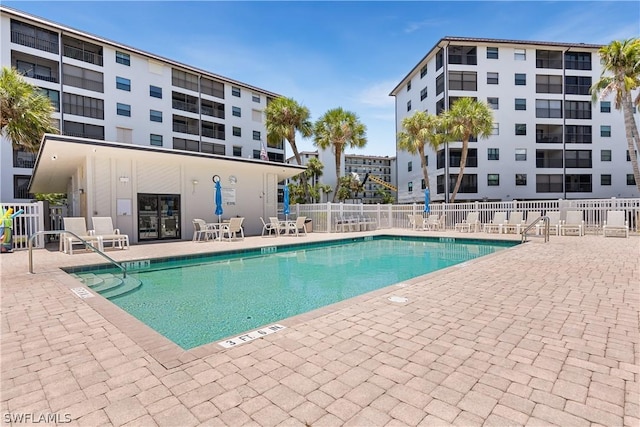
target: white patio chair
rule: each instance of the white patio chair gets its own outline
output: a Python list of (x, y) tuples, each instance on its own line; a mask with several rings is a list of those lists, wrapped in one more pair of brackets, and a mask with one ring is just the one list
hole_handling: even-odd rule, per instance
[(454, 225), (454, 230), (461, 232), (479, 232), (480, 230), (479, 212), (469, 212), (466, 219), (461, 222)]
[(433, 231), (437, 231), (442, 230), (444, 229), (444, 225), (443, 222), (444, 216), (441, 217), (440, 215), (436, 214), (430, 214), (427, 218), (425, 223), (426, 229)]
[(492, 232), (502, 233), (503, 228), (507, 221), (507, 212), (495, 212), (492, 220), (490, 223), (484, 224), (483, 231), (487, 233), (494, 233)]
[(223, 223), (220, 228), (220, 238), (224, 239), (226, 234), (226, 240), (230, 241), (237, 238), (237, 234), (240, 233), (241, 239), (244, 239), (244, 232), (242, 226), (243, 220), (244, 222), (244, 217), (234, 217), (230, 219), (229, 223)]
[[(549, 219), (549, 234), (558, 236), (560, 233), (561, 216), (559, 211), (549, 211), (543, 216), (547, 216)], [(536, 234), (540, 234), (544, 228), (544, 221), (536, 223)]]
[(286, 226), (285, 235), (291, 235), (300, 236), (301, 234), (306, 235), (306, 231), (305, 224), (306, 216), (300, 216), (294, 221), (289, 221)]
[(193, 219), (192, 221), (194, 228), (193, 241), (199, 241), (199, 242), (211, 240), (216, 240), (216, 230), (212, 229), (208, 227), (206, 221), (202, 219)]
[(512, 212), (509, 217), (508, 221), (504, 224), (503, 228), (503, 232), (506, 233), (513, 232), (517, 234), (520, 234), (521, 227), (524, 225), (524, 212)]
[(414, 214), (413, 217), (413, 229), (416, 230), (425, 230), (427, 225), (426, 220), (423, 216), (422, 214)]
[(129, 249), (129, 238), (127, 234), (122, 234), (118, 228), (114, 228), (112, 218), (110, 217), (92, 217), (93, 230), (93, 234), (101, 237), (104, 248), (104, 243), (109, 242), (111, 243), (111, 247), (117, 247), (121, 249)]
[(566, 219), (560, 225), (560, 234), (565, 235), (574, 234), (580, 236), (584, 236), (584, 228), (583, 211), (567, 211)]
[(265, 233), (268, 237), (272, 235), (275, 237), (277, 237), (279, 233), (279, 225), (277, 221), (276, 220), (275, 225), (271, 219), (270, 222), (265, 222), (263, 218), (261, 216), (260, 219), (263, 225), (262, 232), (262, 237), (265, 237)]
[[(86, 222), (84, 217), (63, 217), (64, 229), (65, 231), (69, 231), (75, 233), (81, 239), (96, 247), (101, 251), (103, 251), (102, 237), (93, 235), (86, 229)], [(73, 254), (73, 244), (85, 244), (74, 235), (64, 233), (66, 234), (61, 235), (60, 245), (60, 249), (66, 253)]]
[(603, 237), (618, 236), (623, 236), (628, 239), (629, 229), (628, 222), (626, 219), (626, 213), (623, 211), (607, 211), (607, 218), (603, 226)]

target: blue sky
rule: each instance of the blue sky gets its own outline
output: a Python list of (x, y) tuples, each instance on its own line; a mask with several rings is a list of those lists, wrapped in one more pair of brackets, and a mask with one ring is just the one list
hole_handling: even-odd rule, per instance
[[(381, 1), (370, 2), (246, 1), (138, 1), (72, 1), (3, 1), (4, 5), (127, 45), (293, 98), (310, 109), (313, 121), (328, 110), (339, 106), (354, 112), (367, 127), (368, 144), (366, 148), (347, 152), (378, 155), (395, 155), (394, 98), (388, 94), (442, 36), (454, 36), (606, 44), (613, 40), (639, 36), (640, 32), (640, 2), (608, 1), (591, 2), (575, 1), (415, 1), (403, 2)], [(297, 141), (300, 150), (314, 150), (311, 139)]]

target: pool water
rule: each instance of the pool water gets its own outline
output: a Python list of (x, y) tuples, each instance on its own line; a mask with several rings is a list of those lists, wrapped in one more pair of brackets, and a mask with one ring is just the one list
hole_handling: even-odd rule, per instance
[(274, 249), (275, 253), (264, 255), (253, 254), (228, 256), (213, 256), (208, 260), (200, 259), (195, 262), (171, 262), (154, 266), (151, 270), (131, 273), (144, 284), (137, 290), (111, 301), (183, 348), (188, 349), (263, 326), (271, 323), (368, 292), (513, 246), (514, 242), (493, 242), (457, 240), (453, 242), (397, 238), (378, 238), (373, 240), (343, 243), (317, 247)]

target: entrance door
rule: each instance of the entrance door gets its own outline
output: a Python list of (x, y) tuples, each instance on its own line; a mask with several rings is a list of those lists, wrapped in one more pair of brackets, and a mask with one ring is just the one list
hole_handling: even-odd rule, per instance
[(138, 194), (138, 237), (139, 241), (159, 240), (168, 239), (181, 239), (180, 222), (180, 195), (154, 194)]

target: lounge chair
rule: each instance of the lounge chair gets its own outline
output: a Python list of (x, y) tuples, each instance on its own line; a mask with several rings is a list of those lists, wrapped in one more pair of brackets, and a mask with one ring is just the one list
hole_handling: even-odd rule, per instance
[(120, 230), (113, 227), (113, 222), (111, 217), (92, 217), (93, 230), (93, 234), (101, 237), (104, 248), (104, 243), (110, 242), (112, 248), (117, 247), (121, 249), (129, 249), (129, 238), (127, 234), (121, 234)]
[[(541, 217), (541, 212), (539, 211), (528, 211), (526, 215), (526, 219), (521, 227), (523, 231), (539, 218)], [(537, 225), (536, 223), (536, 234), (538, 234), (538, 224), (540, 224), (540, 222), (539, 221)]]
[(626, 219), (626, 215), (624, 211), (607, 211), (607, 219), (604, 223), (603, 228), (603, 237), (614, 236), (623, 236), (628, 239), (629, 228), (628, 223)]
[(502, 234), (503, 228), (507, 221), (507, 212), (495, 212), (492, 220), (490, 223), (484, 224), (483, 231), (489, 233), (496, 232)]
[(520, 235), (521, 228), (524, 224), (524, 216), (523, 212), (512, 212), (509, 217), (508, 221), (504, 224), (503, 228), (503, 232), (506, 233), (513, 232)]
[(426, 228), (426, 218), (424, 218), (422, 214), (416, 214), (414, 215), (413, 216), (413, 229), (416, 230), (425, 230)]
[(285, 232), (286, 235), (291, 235), (300, 236), (301, 234), (306, 235), (306, 231), (305, 224), (306, 216), (299, 216), (295, 221), (291, 221), (287, 222)]
[(262, 232), (262, 237), (266, 236), (265, 235), (269, 236), (274, 235), (274, 237), (277, 237), (279, 233), (279, 224), (276, 217), (276, 221), (274, 224), (273, 219), (273, 217), (268, 223), (264, 221), (264, 220), (261, 216), (260, 219), (263, 225)]
[(220, 238), (222, 239), (226, 237), (228, 241), (230, 241), (237, 238), (237, 234), (240, 233), (241, 239), (244, 239), (244, 232), (242, 226), (243, 221), (245, 217), (235, 217), (230, 219), (229, 223), (223, 223), (220, 228)]
[(461, 222), (454, 225), (454, 230), (462, 232), (466, 231), (467, 232), (479, 232), (480, 230), (479, 212), (469, 212), (466, 219)]
[(193, 219), (192, 223), (194, 228), (193, 241), (202, 241), (215, 240), (216, 236), (216, 230), (207, 227), (205, 220), (201, 219)]
[(435, 231), (444, 230), (444, 226), (443, 222), (444, 216), (441, 217), (440, 215), (436, 214), (430, 214), (426, 220), (425, 227), (429, 230)]
[[(545, 214), (549, 219), (549, 235), (553, 234), (558, 236), (560, 232), (561, 216), (559, 211), (550, 211)], [(536, 223), (536, 234), (540, 234), (544, 228), (544, 221)]]
[[(63, 217), (64, 230), (72, 232), (81, 239), (96, 247), (101, 251), (103, 250), (102, 237), (93, 235), (86, 229), (86, 222), (84, 217)], [(73, 244), (84, 244), (84, 242), (80, 240), (75, 236), (66, 233), (61, 236), (60, 245), (60, 250), (62, 250), (66, 253), (73, 254)]]
[(560, 234), (562, 235), (575, 234), (579, 236), (584, 236), (584, 228), (583, 211), (567, 211), (566, 219), (560, 225)]

